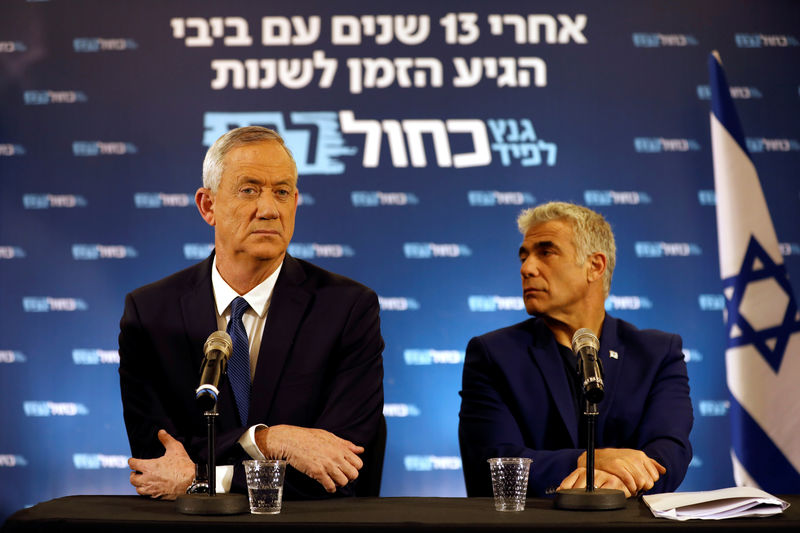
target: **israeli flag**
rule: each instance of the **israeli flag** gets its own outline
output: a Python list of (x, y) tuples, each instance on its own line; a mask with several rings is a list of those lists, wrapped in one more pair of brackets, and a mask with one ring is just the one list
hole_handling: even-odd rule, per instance
[(758, 487), (773, 493), (787, 494), (800, 492), (800, 331), (800, 316), (782, 259), (777, 238), (755, 168), (749, 154), (719, 57), (716, 52), (709, 57), (709, 71), (712, 93), (711, 132), (716, 196), (720, 270), (726, 304), (724, 313), (727, 337), (726, 364), (728, 386), (731, 396), (732, 457), (734, 477), (737, 485)]

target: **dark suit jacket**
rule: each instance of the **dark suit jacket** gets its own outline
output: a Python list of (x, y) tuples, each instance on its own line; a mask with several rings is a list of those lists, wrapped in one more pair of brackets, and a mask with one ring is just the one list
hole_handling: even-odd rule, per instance
[[(384, 344), (380, 333), (378, 300), (374, 292), (361, 284), (287, 255), (272, 295), (253, 383), (248, 424), (239, 426), (232, 390), (226, 378), (222, 385), (218, 405), (216, 452), (217, 464), (235, 464), (234, 490), (245, 490), (241, 460), (248, 458), (237, 441), (247, 427), (260, 422), (269, 425), (287, 424), (324, 429), (362, 446), (369, 446), (376, 434), (383, 408), (382, 351)], [(194, 462), (207, 462), (206, 420), (194, 399), (202, 362), (204, 341), (217, 327), (211, 276), (212, 258), (127, 294), (120, 326), (119, 344), (121, 389), (124, 416), (133, 457), (154, 458), (165, 453), (156, 435), (161, 427), (183, 443)], [(326, 497), (324, 489), (316, 481), (288, 468), (283, 497), (288, 499)], [(353, 494), (352, 484), (338, 490), (339, 494)]]
[[(534, 497), (552, 493), (566, 476), (576, 468), (578, 456), (583, 452), (577, 441), (579, 418), (554, 337), (541, 319), (533, 319), (473, 338), (467, 348), (462, 384), (459, 438), (468, 496), (491, 496), (491, 485), (487, 459), (491, 457), (527, 457), (533, 459), (528, 492)], [(605, 398), (598, 404), (599, 412), (596, 427), (596, 448), (611, 447), (639, 449), (668, 469), (650, 492), (673, 492), (683, 479), (692, 455), (689, 435), (693, 421), (687, 373), (679, 336), (653, 330), (639, 330), (629, 323), (606, 315), (600, 338), (600, 357), (605, 373)], [(618, 355), (610, 358), (610, 350)]]

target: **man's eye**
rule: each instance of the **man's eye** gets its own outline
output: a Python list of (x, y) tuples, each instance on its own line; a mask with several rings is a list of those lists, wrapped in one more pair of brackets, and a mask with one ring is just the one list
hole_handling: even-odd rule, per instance
[(240, 193), (247, 195), (251, 195), (256, 193), (257, 192), (256, 188), (252, 187), (244, 187), (240, 189)]

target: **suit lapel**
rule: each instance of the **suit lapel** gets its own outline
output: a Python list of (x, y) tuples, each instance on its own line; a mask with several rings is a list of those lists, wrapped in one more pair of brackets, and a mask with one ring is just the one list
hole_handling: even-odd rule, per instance
[[(211, 280), (211, 272), (213, 255), (198, 265), (197, 274), (180, 300), (184, 326), (190, 348), (191, 366), (197, 372), (195, 380), (199, 379), (201, 366), (205, 356), (203, 350), (205, 341), (210, 334), (218, 329), (216, 317), (216, 307)], [(226, 378), (221, 385), (218, 406), (221, 419), (220, 426), (237, 426), (236, 410), (233, 393)]]
[(287, 254), (285, 259), (271, 299), (256, 368), (249, 410), (249, 419), (254, 422), (263, 422), (267, 420), (272, 406), (272, 402), (284, 367), (290, 352), (296, 334), (312, 296), (310, 292), (301, 286), (307, 277), (297, 260)]
[(574, 447), (577, 447), (578, 436), (577, 431), (578, 414), (576, 414), (570, 386), (564, 368), (564, 364), (553, 336), (542, 320), (536, 320), (533, 325), (535, 329), (534, 344), (529, 347), (529, 352), (534, 362), (539, 368), (559, 413), (572, 441)]
[(602, 364), (605, 395), (603, 400), (598, 406), (599, 410), (598, 423), (598, 435), (602, 435), (602, 428), (608, 414), (612, 409), (616, 394), (618, 379), (624, 362), (625, 352), (624, 346), (620, 343), (617, 332), (618, 320), (606, 314), (603, 325), (598, 356)]
[(211, 280), (211, 273), (212, 257), (199, 264), (196, 272), (197, 276), (192, 280), (186, 291), (180, 299), (184, 327), (190, 347), (190, 352), (193, 365), (197, 368), (198, 374), (204, 357), (203, 348), (206, 339), (210, 333), (217, 330), (215, 305)]

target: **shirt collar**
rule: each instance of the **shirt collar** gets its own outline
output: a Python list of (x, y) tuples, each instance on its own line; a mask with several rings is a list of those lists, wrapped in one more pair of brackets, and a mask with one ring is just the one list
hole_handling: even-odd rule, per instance
[[(267, 310), (277, 279), (282, 268), (283, 261), (277, 269), (266, 279), (247, 293), (241, 296), (246, 300), (250, 307), (262, 319)], [(213, 261), (212, 268), (212, 284), (218, 316), (222, 316), (236, 297), (240, 296), (222, 277), (217, 270), (217, 259), (215, 254)]]

